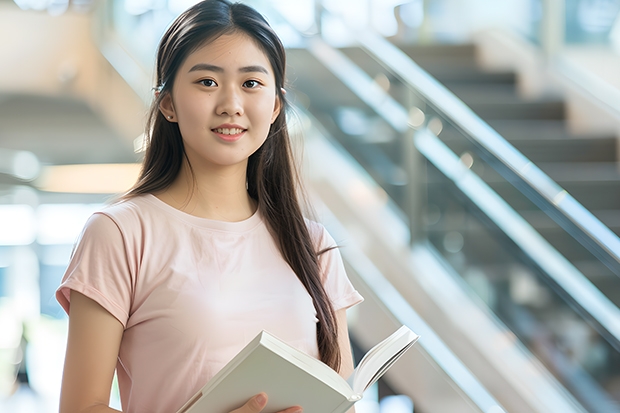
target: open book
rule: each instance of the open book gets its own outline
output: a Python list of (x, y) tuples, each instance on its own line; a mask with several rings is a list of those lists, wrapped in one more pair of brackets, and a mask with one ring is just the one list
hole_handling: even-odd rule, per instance
[(193, 397), (176, 413), (227, 413), (240, 407), (253, 396), (261, 392), (268, 394), (268, 403), (262, 413), (274, 413), (289, 407), (298, 405), (303, 407), (305, 413), (344, 413), (357, 401), (361, 399), (364, 391), (378, 380), (420, 337), (404, 326), (368, 351), (349, 378), (345, 380), (332, 369), (320, 361), (290, 346), (267, 332), (263, 331), (242, 350)]

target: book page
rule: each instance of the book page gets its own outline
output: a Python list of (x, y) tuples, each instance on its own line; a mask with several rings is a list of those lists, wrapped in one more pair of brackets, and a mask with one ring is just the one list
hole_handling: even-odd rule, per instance
[(355, 394), (363, 394), (364, 391), (378, 380), (418, 339), (420, 337), (404, 325), (401, 328), (367, 352), (358, 365), (351, 376), (348, 381)]

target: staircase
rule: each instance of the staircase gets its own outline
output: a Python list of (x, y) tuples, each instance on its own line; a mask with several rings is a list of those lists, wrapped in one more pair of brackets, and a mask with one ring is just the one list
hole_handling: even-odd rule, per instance
[[(561, 97), (552, 97), (536, 100), (525, 100), (517, 95), (515, 73), (486, 73), (475, 66), (475, 49), (472, 45), (456, 46), (449, 45), (429, 47), (402, 47), (404, 51), (422, 67), (439, 80), (483, 119), (552, 179), (567, 191), (615, 233), (620, 235), (620, 169), (617, 158), (618, 139), (614, 136), (592, 136), (571, 134), (568, 129)], [(620, 306), (620, 280), (609, 269), (593, 258), (590, 253), (572, 239), (539, 209), (534, 208), (503, 179), (499, 179), (491, 168), (486, 168), (480, 175), (518, 211), (536, 230), (567, 258), (616, 304)], [(466, 150), (456, 136), (454, 128), (446, 127), (439, 136), (458, 154)]]

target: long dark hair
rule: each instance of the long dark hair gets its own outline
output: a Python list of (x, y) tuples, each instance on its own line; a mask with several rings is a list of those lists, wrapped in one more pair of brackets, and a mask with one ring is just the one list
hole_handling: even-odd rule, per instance
[(187, 56), (206, 43), (224, 34), (242, 32), (250, 36), (261, 48), (269, 60), (275, 75), (276, 92), (283, 108), (270, 128), (268, 137), (263, 145), (249, 157), (247, 169), (247, 186), (249, 195), (257, 201), (258, 207), (278, 245), (283, 256), (313, 299), (319, 321), (317, 327), (317, 342), (321, 360), (338, 372), (340, 364), (340, 353), (338, 345), (338, 331), (334, 310), (322, 284), (318, 258), (319, 254), (307, 228), (297, 196), (298, 176), (294, 167), (286, 122), (286, 100), (282, 89), (284, 85), (286, 60), (284, 47), (274, 31), (257, 11), (246, 5), (225, 0), (205, 0), (193, 6), (178, 17), (163, 36), (157, 52), (156, 80), (159, 93), (152, 104), (147, 121), (146, 130), (147, 146), (139, 179), (132, 189), (127, 192), (123, 198), (160, 191), (170, 186), (177, 176), (185, 159), (189, 163), (186, 156), (178, 124), (166, 120), (159, 110), (159, 105), (163, 97), (172, 92), (175, 75)]

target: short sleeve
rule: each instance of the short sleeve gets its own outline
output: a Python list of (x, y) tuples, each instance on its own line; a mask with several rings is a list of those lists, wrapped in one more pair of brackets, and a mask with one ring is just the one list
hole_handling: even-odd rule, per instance
[(95, 213), (88, 220), (73, 253), (68, 267), (65, 273), (60, 286), (56, 292), (56, 298), (65, 311), (69, 314), (70, 300), (70, 291), (74, 290), (86, 296), (99, 304), (121, 322), (125, 327), (129, 316), (131, 305), (133, 278), (124, 237), (116, 223), (107, 215), (100, 213)]
[(328, 249), (319, 256), (319, 262), (322, 274), (324, 287), (333, 305), (334, 311), (349, 308), (363, 301), (363, 297), (359, 294), (350, 281), (346, 273), (340, 251), (335, 241), (322, 225), (314, 223), (316, 227), (312, 232), (319, 236), (319, 252)]

